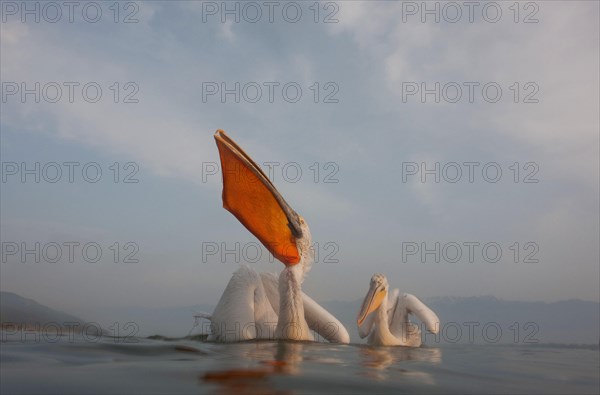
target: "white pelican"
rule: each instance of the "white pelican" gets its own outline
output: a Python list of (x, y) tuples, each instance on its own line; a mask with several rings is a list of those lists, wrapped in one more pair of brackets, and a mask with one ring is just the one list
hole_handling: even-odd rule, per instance
[(211, 333), (207, 340), (223, 342), (260, 339), (314, 340), (310, 329), (331, 342), (349, 343), (349, 335), (341, 322), (301, 291), (301, 284), (312, 263), (314, 253), (311, 249), (311, 236), (307, 223), (286, 202), (272, 183), (259, 167), (238, 145), (221, 130), (217, 130), (214, 136), (219, 150), (223, 180), (223, 207), (229, 211), (252, 233), (258, 238), (273, 255), (286, 266), (279, 276), (269, 273), (259, 273), (244, 265), (234, 273), (212, 315), (199, 314), (211, 321)]
[(411, 313), (417, 316), (425, 325), (428, 331), (437, 334), (439, 330), (439, 319), (435, 313), (416, 297), (410, 294), (399, 295), (398, 289), (394, 289), (391, 293), (388, 293), (389, 287), (386, 277), (381, 274), (375, 274), (371, 279), (370, 288), (363, 302), (357, 317), (358, 332), (361, 338), (369, 336), (367, 342), (371, 345), (398, 346), (419, 347), (421, 343), (421, 332), (418, 326), (412, 323), (408, 319)]

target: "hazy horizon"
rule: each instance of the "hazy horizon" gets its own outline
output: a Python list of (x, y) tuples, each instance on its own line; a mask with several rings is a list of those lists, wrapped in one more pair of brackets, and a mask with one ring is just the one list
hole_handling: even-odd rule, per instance
[[(456, 344), (519, 344), (523, 345), (562, 344), (596, 345), (600, 335), (600, 303), (576, 300), (551, 303), (541, 302), (520, 302), (499, 300), (491, 296), (461, 298), (441, 297), (428, 298), (423, 300), (440, 317), (440, 330), (437, 336), (428, 333), (422, 327), (423, 339), (431, 345)], [(117, 330), (125, 330), (128, 335), (142, 337), (158, 335), (176, 338), (203, 333), (209, 333), (210, 329), (208, 321), (200, 319), (196, 321), (193, 316), (201, 312), (211, 313), (215, 305), (199, 304), (189, 306), (149, 307), (108, 306), (77, 312), (64, 311), (48, 306), (24, 303), (23, 296), (2, 292), (0, 299), (0, 311), (3, 325), (26, 324), (37, 326), (45, 337), (46, 328), (58, 325), (67, 328), (101, 328), (105, 334), (114, 335)], [(363, 343), (356, 330), (356, 314), (362, 300), (358, 299), (350, 301), (320, 301), (323, 307), (339, 319), (349, 332), (352, 343)], [(4, 334), (14, 340), (24, 335), (10, 330)], [(558, 323), (555, 316), (559, 310), (562, 318)], [(411, 322), (422, 325), (416, 317), (412, 317)]]

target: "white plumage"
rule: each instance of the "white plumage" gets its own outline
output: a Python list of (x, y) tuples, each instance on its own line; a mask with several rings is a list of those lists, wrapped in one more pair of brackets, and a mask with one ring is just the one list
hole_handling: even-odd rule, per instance
[(211, 321), (211, 332), (208, 341), (231, 342), (260, 339), (315, 340), (311, 330), (327, 341), (339, 343), (349, 343), (349, 334), (341, 322), (301, 290), (301, 285), (313, 259), (310, 247), (310, 231), (302, 219), (303, 237), (296, 242), (302, 259), (298, 264), (284, 267), (278, 279), (274, 273), (260, 273), (243, 264), (232, 276), (221, 297), (212, 315), (204, 314), (199, 315)]
[(440, 322), (438, 316), (413, 294), (400, 294), (398, 288), (388, 293), (389, 287), (386, 277), (381, 274), (376, 274), (371, 279), (370, 288), (363, 302), (357, 318), (358, 330), (361, 338), (368, 337), (367, 342), (371, 345), (400, 346), (417, 347), (421, 346), (421, 332), (419, 326), (409, 321), (409, 317), (412, 313), (424, 323), (427, 330), (433, 333), (438, 333)]

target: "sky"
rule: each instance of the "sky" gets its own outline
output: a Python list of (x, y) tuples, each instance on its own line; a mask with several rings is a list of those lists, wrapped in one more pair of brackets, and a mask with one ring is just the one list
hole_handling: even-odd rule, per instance
[(81, 312), (109, 306), (166, 307), (216, 303), (232, 273), (244, 262), (260, 271), (278, 272), (283, 268), (233, 216), (222, 208), (219, 159), (213, 133), (223, 128), (267, 172), (285, 199), (309, 224), (318, 257), (302, 287), (316, 300), (355, 300), (365, 295), (373, 273), (385, 273), (391, 286), (420, 297), (493, 295), (507, 300), (549, 301), (574, 298), (599, 302), (599, 3), (590, 1), (482, 2), (401, 2), (385, 1), (287, 2), (207, 2), (185, 1), (75, 2), (72, 9), (60, 2), (2, 2), (0, 15), (1, 115), (1, 288), (68, 311)]

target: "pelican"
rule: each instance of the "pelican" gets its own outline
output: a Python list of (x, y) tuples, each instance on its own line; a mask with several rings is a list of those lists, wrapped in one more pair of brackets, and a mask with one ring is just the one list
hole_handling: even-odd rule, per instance
[(416, 297), (410, 294), (399, 295), (399, 291), (395, 288), (390, 294), (388, 282), (385, 276), (381, 274), (374, 274), (371, 279), (369, 291), (364, 299), (357, 317), (359, 335), (362, 339), (368, 336), (367, 344), (372, 345), (420, 347), (421, 343), (421, 332), (418, 326), (408, 321), (410, 313), (416, 315), (425, 325), (428, 331), (437, 334), (439, 329), (439, 319), (435, 313)]
[(278, 277), (270, 273), (259, 273), (244, 264), (233, 274), (212, 315), (201, 313), (200, 316), (211, 320), (211, 333), (208, 341), (228, 342), (258, 339), (314, 340), (311, 330), (331, 342), (349, 343), (349, 334), (339, 320), (302, 292), (301, 285), (312, 264), (314, 253), (311, 249), (311, 234), (306, 221), (291, 208), (257, 164), (222, 130), (217, 130), (214, 136), (219, 150), (223, 179), (222, 206), (234, 215), (285, 267)]

